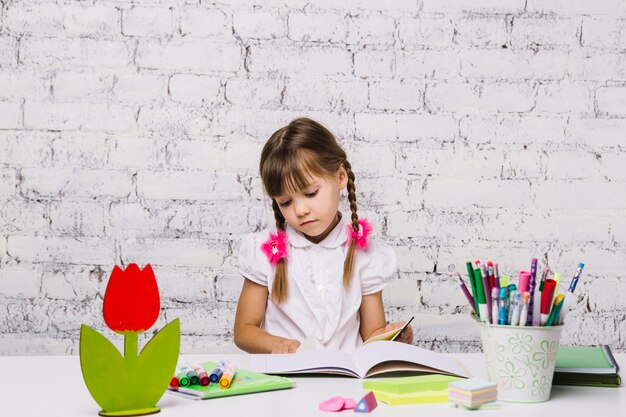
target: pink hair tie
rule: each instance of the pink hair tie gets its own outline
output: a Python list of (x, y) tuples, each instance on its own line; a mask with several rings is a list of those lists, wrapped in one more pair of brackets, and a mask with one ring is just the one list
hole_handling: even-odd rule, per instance
[(280, 259), (287, 259), (287, 253), (286, 246), (287, 236), (285, 232), (279, 229), (276, 234), (270, 232), (270, 236), (268, 240), (261, 245), (261, 249), (265, 254), (272, 265), (277, 265)]
[(358, 231), (354, 231), (352, 225), (347, 226), (347, 230), (349, 236), (348, 245), (353, 238), (356, 242), (356, 246), (363, 249), (367, 249), (368, 245), (368, 237), (373, 229), (366, 219), (359, 219), (358, 222), (359, 227)]

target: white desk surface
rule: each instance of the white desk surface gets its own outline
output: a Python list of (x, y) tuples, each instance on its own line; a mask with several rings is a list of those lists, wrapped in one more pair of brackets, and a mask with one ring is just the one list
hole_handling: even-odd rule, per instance
[[(0, 404), (3, 416), (96, 416), (100, 408), (91, 397), (83, 381), (78, 356), (17, 357), (5, 356), (0, 358)], [(196, 401), (165, 393), (157, 405), (162, 409), (156, 416), (186, 417), (201, 416), (252, 416), (256, 417), (299, 416), (319, 416), (366, 415), (347, 410), (338, 414), (318, 411), (318, 403), (335, 395), (354, 398), (357, 402), (365, 393), (359, 379), (344, 377), (310, 377), (293, 377), (297, 387), (292, 389), (209, 400)], [(453, 408), (448, 403), (390, 406), (381, 402), (370, 415), (377, 416), (490, 416), (523, 417), (626, 416), (626, 389), (623, 385), (617, 388), (573, 387), (553, 386), (550, 401), (544, 403), (524, 404), (500, 402), (501, 410), (487, 410), (471, 411)], [(476, 377), (485, 377), (486, 373), (482, 354), (452, 354), (466, 365)], [(214, 360), (225, 359), (233, 355), (207, 355), (182, 356), (180, 361)], [(616, 354), (616, 361), (626, 367), (626, 354)]]

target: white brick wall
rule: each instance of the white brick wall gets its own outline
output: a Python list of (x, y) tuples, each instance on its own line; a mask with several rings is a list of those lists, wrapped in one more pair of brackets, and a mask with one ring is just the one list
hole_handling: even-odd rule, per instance
[(469, 0), (365, 1), (247, 0), (208, 2), (177, 0), (111, 0), (84, 2), (4, 1), (0, 17), (0, 354), (42, 354), (77, 353), (79, 326), (85, 322), (102, 330), (101, 301), (113, 264), (152, 263), (161, 289), (163, 312), (156, 326), (181, 317), (183, 353), (232, 350), (232, 324), (242, 278), (237, 274), (236, 252), (242, 235), (274, 224), (257, 172), (260, 149), (271, 133), (296, 116), (310, 116), (326, 124), (344, 144), (356, 173), (360, 209), (376, 226), (376, 237), (394, 247), (398, 257), (398, 272), (383, 295), (390, 321), (415, 315), (416, 343), (448, 352), (479, 350), (478, 332), (468, 317), (469, 308), (450, 274), (472, 258), (495, 259), (509, 276), (529, 267), (530, 258), (548, 253), (552, 268), (562, 273), (565, 285), (578, 261), (587, 264), (563, 343), (610, 343), (617, 350), (626, 351), (626, 72), (626, 3), (609, 0)]

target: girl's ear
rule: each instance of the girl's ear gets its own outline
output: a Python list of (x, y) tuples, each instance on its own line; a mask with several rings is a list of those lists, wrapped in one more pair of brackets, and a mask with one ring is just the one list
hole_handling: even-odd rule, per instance
[(348, 181), (348, 176), (346, 171), (344, 167), (342, 166), (341, 166), (338, 171), (338, 176), (339, 180), (340, 190), (345, 189), (347, 185)]

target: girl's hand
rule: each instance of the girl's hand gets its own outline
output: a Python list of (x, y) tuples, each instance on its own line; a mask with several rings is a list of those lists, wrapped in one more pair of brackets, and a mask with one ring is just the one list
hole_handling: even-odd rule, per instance
[(295, 353), (300, 345), (300, 341), (292, 339), (284, 339), (276, 344), (273, 349), (271, 353), (274, 354)]
[[(413, 331), (411, 325), (408, 325), (404, 330), (395, 340), (396, 341), (409, 344), (413, 344)], [(395, 322), (387, 324), (384, 331), (385, 332), (398, 329), (402, 327), (406, 323), (404, 320), (400, 322)]]

